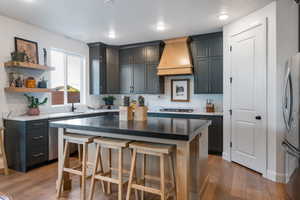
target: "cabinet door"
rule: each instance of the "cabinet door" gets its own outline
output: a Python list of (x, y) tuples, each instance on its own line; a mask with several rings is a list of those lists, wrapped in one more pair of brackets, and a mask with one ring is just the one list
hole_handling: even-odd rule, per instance
[(194, 93), (197, 94), (208, 94), (209, 92), (209, 82), (210, 84), (209, 77), (209, 59), (207, 58), (203, 58), (201, 59), (197, 59), (194, 63)]
[(214, 36), (210, 39), (209, 40), (209, 56), (212, 57), (216, 56), (220, 57), (218, 56), (223, 56), (223, 43), (222, 34), (219, 34)]
[(210, 117), (209, 120), (212, 120), (212, 124), (213, 125), (209, 126), (209, 137), (208, 141), (209, 147), (208, 147), (210, 155), (211, 154), (213, 154), (222, 155), (223, 149), (223, 121), (222, 117)]
[(124, 64), (120, 65), (120, 93), (124, 94), (128, 94), (132, 92), (133, 80), (133, 74), (132, 65), (130, 64)]
[(144, 64), (146, 61), (146, 54), (145, 47), (134, 47), (136, 48), (132, 48), (133, 58), (133, 63), (136, 64)]
[(106, 49), (106, 63), (107, 61), (106, 68), (107, 76), (106, 81), (107, 79), (107, 93), (110, 94), (115, 94), (119, 93), (120, 87), (120, 79), (119, 60), (119, 49), (110, 47)]
[(210, 71), (210, 93), (215, 94), (222, 94), (223, 92), (223, 57), (211, 57), (210, 60), (210, 67), (209, 65)]
[(145, 93), (146, 85), (146, 65), (144, 64), (134, 64), (133, 67), (133, 89), (134, 93), (140, 94)]
[(119, 53), (120, 59), (120, 64), (123, 65), (127, 64), (131, 64), (133, 55), (132, 49), (121, 49)]
[(147, 65), (148, 64), (152, 64), (159, 63), (160, 59), (160, 46), (158, 45), (150, 45), (145, 48), (146, 58)]
[(164, 77), (161, 77), (157, 75), (157, 68), (158, 64), (147, 64), (146, 67), (146, 75), (147, 73), (146, 80), (146, 93), (149, 94), (160, 94), (164, 93)]
[(192, 49), (193, 58), (196, 59), (205, 58), (209, 57), (209, 44), (210, 44), (209, 40), (205, 39), (200, 39), (202, 40), (193, 41), (191, 45)]
[(90, 54), (90, 94), (93, 95), (97, 95), (104, 94), (106, 89), (106, 61), (105, 63), (106, 54), (105, 47), (101, 46), (101, 44), (97, 45), (91, 45), (89, 50)]

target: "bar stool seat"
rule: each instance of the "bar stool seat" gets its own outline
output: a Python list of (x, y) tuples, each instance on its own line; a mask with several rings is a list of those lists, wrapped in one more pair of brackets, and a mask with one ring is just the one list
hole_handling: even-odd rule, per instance
[[(111, 192), (111, 183), (117, 184), (118, 186), (118, 200), (122, 200), (123, 198), (123, 185), (127, 183), (127, 181), (124, 181), (123, 176), (123, 150), (128, 147), (130, 141), (117, 139), (107, 138), (102, 137), (100, 138), (96, 138), (95, 137), (94, 142), (96, 145), (96, 154), (94, 162), (94, 166), (93, 173), (91, 181), (91, 185), (90, 189), (89, 200), (92, 200), (94, 195), (95, 187), (95, 181), (98, 180), (107, 182), (108, 187), (108, 191), (109, 195)], [(118, 168), (116, 169), (118, 173), (118, 177), (116, 178), (112, 178), (112, 170), (115, 170), (112, 168), (111, 157), (111, 150), (114, 149), (118, 151)], [(105, 148), (108, 149), (108, 171), (106, 172), (103, 171), (102, 160), (101, 152), (101, 148)], [(98, 171), (98, 168), (100, 164), (100, 171)], [(105, 188), (104, 191), (105, 193)]]
[(147, 154), (151, 154), (151, 153), (159, 155), (162, 154), (169, 154), (174, 151), (174, 146), (172, 145), (159, 144), (155, 143), (137, 142), (133, 142), (128, 146), (132, 149), (136, 149), (137, 151), (137, 153), (141, 153), (146, 152)]
[[(141, 191), (141, 199), (144, 200), (144, 192), (155, 194), (161, 196), (161, 200), (165, 200), (172, 196), (176, 199), (176, 193), (175, 172), (173, 163), (173, 159), (172, 155), (175, 149), (175, 146), (171, 145), (153, 143), (139, 142), (134, 142), (129, 145), (129, 148), (133, 149), (133, 154), (131, 164), (130, 174), (127, 193), (126, 200), (130, 200), (131, 190), (133, 189)], [(160, 176), (159, 178), (146, 174), (146, 156), (149, 155), (156, 156), (160, 158)], [(142, 165), (142, 173), (140, 179), (133, 177), (136, 173), (136, 166), (137, 154), (143, 154)], [(146, 179), (156, 180), (160, 180), (160, 188), (158, 189), (151, 187), (145, 186)], [(170, 170), (171, 174), (170, 175), (171, 181), (166, 181), (165, 176), (165, 160), (166, 156), (168, 158)], [(170, 182), (171, 186), (167, 192), (166, 188), (166, 182)]]
[(112, 148), (121, 147), (126, 148), (130, 142), (131, 141), (126, 140), (116, 139), (101, 137), (99, 137), (94, 139), (94, 143), (99, 144), (103, 147)]
[[(64, 135), (64, 139), (65, 143), (63, 160), (62, 165), (60, 168), (57, 191), (57, 197), (58, 199), (61, 195), (62, 186), (64, 179), (64, 173), (68, 173), (73, 174), (80, 176), (81, 176), (81, 194), (80, 198), (81, 200), (85, 200), (86, 194), (86, 186), (87, 172), (86, 174), (87, 166), (87, 158), (88, 144), (92, 144), (94, 136), (85, 136), (87, 135), (72, 134), (68, 133)], [(67, 161), (69, 156), (70, 156), (70, 143), (76, 144), (78, 145), (82, 145), (82, 158), (80, 158), (81, 164), (80, 166), (70, 167), (69, 168), (69, 163), (65, 162)]]
[(69, 134), (65, 134), (64, 137), (65, 140), (71, 143), (73, 143), (73, 142), (77, 144), (92, 143), (94, 138), (95, 138), (95, 137), (84, 135), (73, 134), (67, 133)]

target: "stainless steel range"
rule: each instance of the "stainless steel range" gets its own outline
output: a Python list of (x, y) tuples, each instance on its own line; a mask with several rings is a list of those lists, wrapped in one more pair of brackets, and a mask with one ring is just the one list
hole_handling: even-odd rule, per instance
[(184, 112), (191, 113), (195, 111), (193, 109), (181, 108), (164, 108), (159, 110), (162, 112)]

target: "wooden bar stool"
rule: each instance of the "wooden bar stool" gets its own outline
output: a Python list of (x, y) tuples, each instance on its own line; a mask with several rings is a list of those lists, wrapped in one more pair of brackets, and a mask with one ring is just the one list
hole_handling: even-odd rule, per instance
[[(93, 143), (96, 143), (96, 155), (95, 157), (93, 173), (91, 183), (89, 198), (89, 200), (92, 200), (94, 195), (95, 185), (95, 181), (98, 180), (108, 182), (108, 192), (110, 195), (111, 191), (111, 183), (117, 184), (118, 186), (118, 200), (122, 200), (123, 198), (123, 185), (127, 183), (128, 182), (123, 180), (123, 150), (128, 147), (130, 141), (124, 140), (115, 139), (107, 138), (95, 138)], [(112, 170), (116, 170), (112, 167), (111, 158), (111, 150), (114, 149), (118, 151), (118, 168), (116, 169), (118, 173), (118, 178), (112, 178)], [(97, 172), (99, 164), (101, 165), (102, 163), (101, 148), (105, 148), (108, 149), (108, 171), (104, 173), (102, 166), (100, 166), (100, 172)]]
[(4, 141), (4, 128), (0, 128), (0, 151), (1, 153), (0, 158), (2, 158), (2, 161), (4, 169), (4, 175), (9, 175), (9, 171), (8, 168), (6, 155)]
[[(94, 137), (90, 136), (81, 135), (75, 134), (65, 134), (64, 137), (65, 143), (63, 160), (62, 165), (60, 169), (58, 183), (57, 197), (58, 199), (61, 195), (62, 186), (63, 180), (63, 174), (66, 173), (74, 174), (80, 176), (81, 176), (81, 195), (80, 200), (85, 200), (86, 192), (86, 184), (87, 172), (86, 174), (87, 166), (87, 152), (88, 144), (92, 143)], [(71, 143), (79, 145), (82, 145), (82, 156), (81, 165), (73, 167), (74, 168), (68, 168), (65, 166), (69, 166), (66, 161), (67, 161), (70, 153), (70, 145)]]
[[(159, 144), (139, 142), (132, 142), (129, 146), (133, 151), (133, 155), (131, 163), (130, 175), (129, 179), (127, 195), (126, 200), (130, 199), (132, 189), (141, 190), (142, 199), (144, 199), (144, 192), (148, 192), (154, 194), (160, 195), (162, 200), (166, 200), (172, 196), (176, 199), (176, 189), (175, 176), (172, 153), (175, 149), (174, 146), (170, 145)], [(146, 174), (146, 157), (144, 157), (148, 155), (157, 156), (160, 158), (160, 178), (159, 178)], [(138, 153), (143, 154), (142, 165), (142, 179), (133, 178), (136, 170), (136, 161)], [(147, 179), (158, 180), (160, 181), (160, 189), (145, 186), (145, 182)], [(169, 165), (171, 174), (171, 181), (167, 181), (166, 182), (165, 175), (165, 158), (168, 157)], [(167, 191), (165, 186), (167, 182), (171, 182), (171, 188)]]

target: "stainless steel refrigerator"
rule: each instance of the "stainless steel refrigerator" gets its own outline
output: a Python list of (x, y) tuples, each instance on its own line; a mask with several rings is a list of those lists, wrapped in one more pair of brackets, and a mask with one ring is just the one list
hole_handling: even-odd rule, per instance
[(285, 151), (285, 169), (287, 182), (286, 187), (289, 197), (293, 200), (300, 200), (300, 143), (299, 129), (300, 119), (299, 115), (300, 103), (300, 54), (297, 54), (289, 59), (286, 65), (286, 72), (284, 89), (283, 102), (283, 116), (286, 129), (282, 144)]

